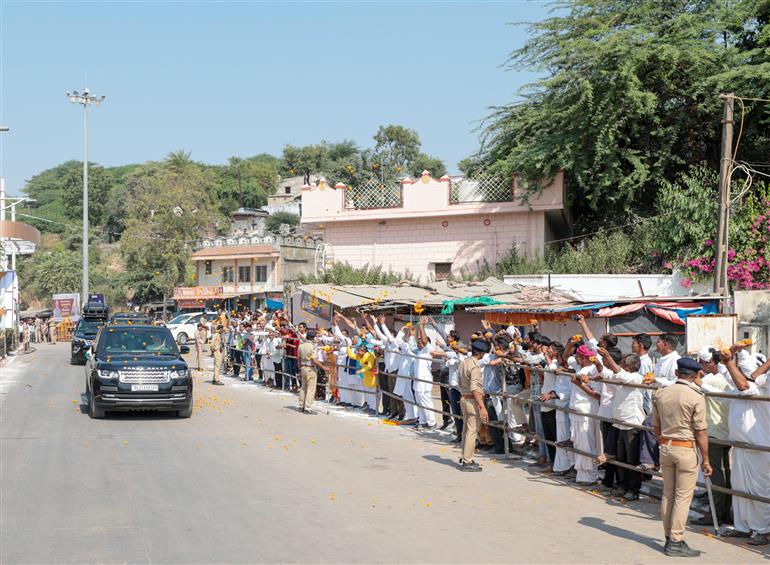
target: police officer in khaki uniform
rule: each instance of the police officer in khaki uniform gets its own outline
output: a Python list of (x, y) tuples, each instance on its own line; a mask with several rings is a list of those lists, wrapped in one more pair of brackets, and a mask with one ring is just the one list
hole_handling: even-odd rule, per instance
[(224, 361), (223, 348), (223, 340), (222, 336), (224, 328), (220, 323), (216, 328), (211, 340), (211, 350), (214, 357), (214, 367), (212, 383), (216, 385), (225, 385), (220, 379), (220, 375)]
[(315, 397), (317, 377), (317, 368), (323, 369), (323, 365), (318, 361), (316, 347), (314, 341), (316, 335), (313, 330), (308, 330), (305, 336), (307, 340), (301, 343), (297, 350), (298, 361), (300, 366), (300, 370), (301, 386), (299, 396), (299, 408), (302, 413), (311, 414), (316, 414), (311, 409)]
[(684, 540), (685, 527), (698, 473), (698, 461), (696, 446), (701, 458), (701, 468), (704, 476), (710, 476), (712, 472), (708, 457), (708, 443), (705, 399), (700, 389), (701, 366), (694, 360), (689, 358), (680, 358), (677, 362), (677, 382), (667, 387), (656, 390), (653, 396), (653, 427), (660, 444), (660, 463), (664, 484), (664, 490), (661, 502), (661, 512), (666, 539), (664, 552), (667, 556), (696, 557), (701, 553), (689, 547)]
[(57, 328), (56, 323), (52, 316), (48, 321), (50, 344), (56, 344), (57, 340)]
[(472, 355), (461, 362), (458, 369), (458, 386), (461, 396), (460, 403), (464, 424), (463, 428), (461, 470), (468, 472), (477, 472), (483, 470), (473, 459), (479, 428), (479, 420), (485, 424), (489, 421), (489, 417), (484, 404), (483, 391), (482, 371), (479, 362), (489, 350), (488, 342), (477, 340), (471, 343)]

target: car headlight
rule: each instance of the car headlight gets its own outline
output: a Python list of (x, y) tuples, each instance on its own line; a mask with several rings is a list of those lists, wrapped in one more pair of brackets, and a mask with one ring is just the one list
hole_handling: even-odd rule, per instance
[(116, 379), (120, 376), (119, 375), (117, 371), (103, 370), (98, 370), (97, 372), (99, 377), (105, 379)]
[(174, 378), (186, 378), (190, 375), (188, 374), (190, 373), (188, 369), (184, 369), (184, 370), (171, 371), (173, 379)]

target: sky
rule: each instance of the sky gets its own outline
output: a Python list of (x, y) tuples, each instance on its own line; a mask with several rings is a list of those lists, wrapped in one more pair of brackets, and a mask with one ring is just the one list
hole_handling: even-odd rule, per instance
[(88, 111), (89, 161), (109, 166), (163, 159), (171, 150), (186, 149), (196, 161), (222, 165), (232, 155), (246, 157), (265, 152), (279, 156), (283, 146), (350, 139), (368, 148), (379, 125), (400, 124), (418, 131), (424, 152), (442, 159), (451, 173), (457, 171), (456, 163), (479, 148), (479, 123), (494, 106), (514, 102), (518, 88), (537, 77), (532, 72), (503, 69), (508, 54), (528, 39), (526, 27), (510, 23), (538, 21), (548, 16), (550, 6), (540, 1), (495, 2), (15, 2), (0, 0), (0, 124), (12, 129), (0, 135), (0, 172), (9, 194), (19, 195), (27, 178), (69, 159), (82, 160), (83, 110), (68, 102), (64, 92), (89, 87), (92, 93), (108, 96), (102, 106)]

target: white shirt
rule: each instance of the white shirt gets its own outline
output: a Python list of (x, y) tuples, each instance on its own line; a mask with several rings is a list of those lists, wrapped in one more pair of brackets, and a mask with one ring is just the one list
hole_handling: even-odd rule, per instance
[(668, 386), (676, 382), (677, 378), (675, 372), (677, 369), (677, 360), (682, 358), (676, 350), (659, 359), (655, 367), (654, 372), (655, 381), (659, 386), (664, 387)]
[(734, 400), (730, 408), (728, 421), (729, 437), (731, 441), (743, 442), (770, 447), (770, 401), (759, 401), (743, 400), (739, 397), (761, 395), (766, 396), (770, 395), (770, 372), (756, 378), (754, 382), (749, 382), (749, 388), (744, 391), (740, 391), (738, 399)]
[[(573, 385), (569, 406), (573, 410), (587, 414), (592, 414), (597, 412), (599, 406), (598, 401), (586, 393), (582, 388), (577, 385)], [(595, 366), (591, 365), (580, 369), (578, 376), (586, 375), (590, 378), (596, 375), (597, 371)], [(587, 385), (596, 392), (600, 392), (601, 383), (591, 380)]]
[(448, 384), (452, 387), (457, 387), (459, 383), (459, 363), (467, 357), (467, 355), (460, 354), (450, 348), (446, 353), (446, 365), (448, 372)]
[(411, 350), (408, 341), (404, 339), (404, 332), (399, 332), (395, 338), (395, 342), (398, 347), (399, 353), (397, 357), (397, 374), (403, 376), (412, 376), (412, 372), (413, 358), (408, 355), (411, 355)]
[[(431, 343), (427, 343), (423, 348), (418, 351), (419, 359), (415, 359), (415, 378), (420, 379), (420, 381), (414, 381), (414, 389), (420, 391), (431, 391), (433, 386), (432, 384), (433, 378), (431, 370), (431, 366), (433, 361), (431, 354), (434, 350), (434, 347)], [(421, 381), (430, 381), (430, 383), (426, 382)]]
[(557, 374), (554, 388), (557, 398), (556, 405), (563, 408), (569, 405), (571, 398), (573, 386), (571, 382), (571, 376), (567, 374)]
[(397, 356), (398, 348), (390, 331), (384, 323), (380, 329), (379, 325), (375, 324), (374, 327), (377, 334), (383, 344), (384, 350), (384, 356), (385, 370), (390, 373), (397, 371), (398, 365), (398, 361)]
[(501, 386), (494, 366), (489, 363), (497, 359), (497, 355), (493, 353), (486, 353), (479, 363), (482, 369), (483, 387), (485, 392), (501, 392)]
[(271, 340), (270, 352), (272, 363), (278, 363), (282, 362), (284, 354), (283, 341), (280, 337), (276, 337)]
[[(557, 363), (553, 362), (548, 367), (549, 371), (543, 372), (543, 382), (541, 388), (541, 394), (547, 394), (555, 389), (557, 379), (557, 375), (553, 372), (557, 367)], [(555, 408), (551, 406), (547, 406), (546, 404), (542, 404), (540, 409), (542, 413), (551, 412), (555, 410)]]
[[(641, 425), (644, 421), (645, 415), (643, 408), (643, 403), (644, 389), (637, 388), (626, 386), (616, 386), (612, 416), (614, 419), (637, 425)], [(631, 373), (621, 370), (614, 378), (628, 384), (642, 384), (644, 379), (643, 375), (639, 372)], [(623, 425), (615, 423), (614, 427), (621, 430), (627, 430), (632, 429), (632, 426)]]
[[(612, 417), (614, 404), (615, 400), (614, 399), (618, 386), (611, 383), (600, 382), (600, 388), (601, 396), (598, 413), (599, 416), (608, 418)], [(605, 379), (610, 379), (614, 377), (614, 373), (605, 367), (600, 375)]]
[[(708, 435), (711, 437), (722, 440), (729, 440), (729, 434), (728, 423), (731, 399), (716, 397), (706, 396), (705, 399), (707, 411)], [(731, 392), (736, 390), (729, 375), (725, 376), (722, 372), (723, 365), (719, 364), (717, 374), (710, 373), (705, 374), (702, 380), (701, 388), (704, 392), (723, 393)]]
[(654, 366), (651, 357), (646, 353), (640, 356), (640, 367), (639, 372), (642, 376), (646, 376), (650, 373), (654, 374)]

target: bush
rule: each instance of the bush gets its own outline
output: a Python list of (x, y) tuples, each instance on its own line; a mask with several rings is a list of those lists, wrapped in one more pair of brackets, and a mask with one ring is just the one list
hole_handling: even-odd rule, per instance
[(397, 273), (390, 270), (384, 271), (382, 266), (370, 266), (367, 264), (360, 268), (353, 267), (348, 262), (342, 263), (337, 262), (329, 269), (319, 276), (305, 275), (301, 276), (299, 280), (299, 284), (308, 284), (321, 283), (345, 285), (385, 285), (394, 284), (405, 280), (414, 281), (414, 279), (408, 271), (405, 273)]

